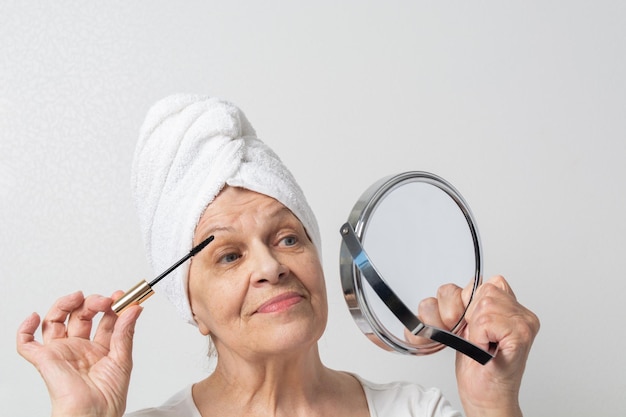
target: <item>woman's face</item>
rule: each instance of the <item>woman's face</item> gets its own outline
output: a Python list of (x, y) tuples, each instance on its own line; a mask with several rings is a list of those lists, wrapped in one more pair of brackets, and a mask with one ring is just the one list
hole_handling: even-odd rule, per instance
[(308, 237), (302, 224), (287, 208), (273, 198), (241, 188), (226, 187), (206, 209), (200, 220), (195, 233), (194, 246), (213, 233), (215, 240), (192, 259), (189, 278), (189, 295), (192, 311), (202, 333), (210, 334), (220, 356), (227, 351), (240, 355), (276, 354), (316, 343), (323, 333), (327, 319), (327, 299), (322, 267), (315, 247)]

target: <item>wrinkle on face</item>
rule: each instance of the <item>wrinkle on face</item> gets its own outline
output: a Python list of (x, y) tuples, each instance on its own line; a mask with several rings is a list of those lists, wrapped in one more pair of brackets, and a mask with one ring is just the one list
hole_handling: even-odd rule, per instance
[[(317, 340), (323, 332), (327, 318), (326, 290), (320, 261), (315, 247), (309, 238), (302, 224), (291, 211), (273, 198), (247, 190), (227, 187), (205, 211), (198, 224), (196, 235), (197, 239), (214, 233), (215, 241), (195, 259), (190, 269), (189, 294), (192, 310), (203, 333), (211, 331), (212, 337), (222, 337), (230, 341), (229, 346), (245, 345), (245, 339), (258, 332), (266, 331), (287, 342), (293, 334), (294, 344), (298, 337), (303, 338), (306, 330)], [(304, 299), (285, 312), (256, 314), (262, 304), (287, 291), (294, 291)], [(232, 250), (239, 257), (232, 264), (220, 262), (220, 256)], [(298, 243), (293, 246), (283, 244), (284, 235), (291, 241), (292, 234)], [(295, 328), (299, 321), (303, 330)], [(285, 267), (284, 276), (278, 276)]]

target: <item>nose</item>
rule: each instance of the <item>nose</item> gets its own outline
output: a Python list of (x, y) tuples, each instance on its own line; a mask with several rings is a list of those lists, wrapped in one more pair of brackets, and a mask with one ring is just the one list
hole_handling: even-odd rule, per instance
[(289, 274), (289, 268), (283, 264), (273, 251), (268, 246), (264, 245), (257, 245), (254, 251), (251, 276), (251, 283), (254, 285), (261, 285), (265, 283), (274, 284), (278, 283), (278, 282)]

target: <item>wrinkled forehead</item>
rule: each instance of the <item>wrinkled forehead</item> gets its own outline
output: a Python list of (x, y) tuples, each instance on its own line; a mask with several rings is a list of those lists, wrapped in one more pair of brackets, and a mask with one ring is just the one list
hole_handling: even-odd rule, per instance
[(241, 219), (251, 216), (260, 221), (293, 221), (305, 229), (302, 223), (292, 211), (283, 204), (272, 197), (243, 188), (239, 187), (226, 186), (206, 208), (200, 218), (194, 234), (194, 242), (199, 242), (220, 230), (228, 230)]

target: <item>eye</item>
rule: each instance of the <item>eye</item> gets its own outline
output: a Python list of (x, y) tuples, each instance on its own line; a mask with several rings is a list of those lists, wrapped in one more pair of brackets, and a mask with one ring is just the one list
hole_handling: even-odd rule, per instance
[(234, 262), (240, 258), (240, 255), (236, 253), (229, 253), (219, 258), (219, 262), (222, 263), (230, 263)]
[(298, 243), (298, 239), (296, 236), (290, 235), (291, 236), (287, 236), (282, 239), (281, 238), (281, 243), (284, 245), (289, 247), (294, 246)]

